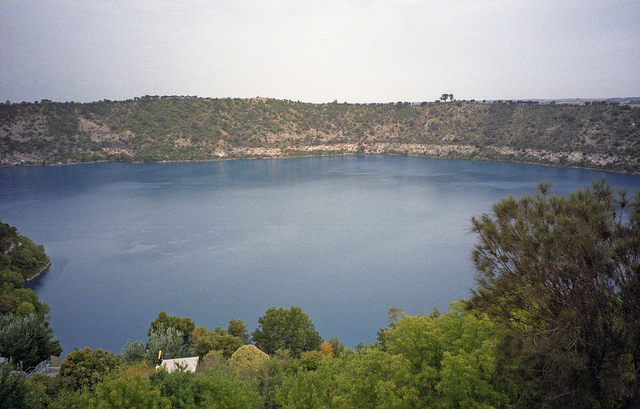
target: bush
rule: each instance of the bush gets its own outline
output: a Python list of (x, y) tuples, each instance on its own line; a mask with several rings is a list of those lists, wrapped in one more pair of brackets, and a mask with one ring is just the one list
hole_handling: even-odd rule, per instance
[(197, 355), (202, 357), (211, 351), (216, 350), (222, 351), (223, 355), (227, 358), (231, 357), (234, 352), (244, 344), (243, 339), (237, 336), (232, 335), (229, 332), (218, 327), (213, 331), (209, 332), (203, 327), (197, 327), (203, 331), (194, 332), (192, 336), (195, 346), (194, 348)]
[(236, 408), (240, 409), (261, 407), (262, 400), (257, 391), (247, 383), (229, 374), (213, 372), (195, 377), (183, 372), (177, 371), (170, 373), (160, 371), (150, 376), (151, 385), (161, 392), (162, 397), (168, 399), (174, 408)]
[(186, 356), (186, 350), (184, 344), (184, 334), (175, 328), (171, 327), (164, 329), (152, 330), (149, 337), (146, 347), (145, 360), (150, 364), (155, 364), (158, 358), (158, 354), (161, 349), (162, 353), (162, 358), (167, 359), (180, 358)]
[(30, 314), (23, 316), (9, 314), (0, 316), (0, 355), (8, 358), (18, 365), (22, 365), (25, 370), (35, 367), (39, 363), (52, 355), (59, 355), (62, 351), (57, 340), (53, 341), (53, 335), (45, 323), (36, 314)]
[(142, 342), (129, 340), (126, 345), (121, 352), (122, 360), (127, 363), (144, 361), (147, 357), (145, 345)]
[(292, 306), (289, 310), (270, 308), (266, 311), (265, 316), (259, 318), (258, 320), (260, 327), (253, 332), (252, 336), (256, 346), (268, 354), (272, 354), (279, 349), (289, 349), (295, 357), (299, 357), (302, 352), (320, 349), (322, 339), (308, 315), (298, 306)]
[(67, 355), (60, 366), (60, 371), (59, 375), (64, 384), (71, 390), (78, 390), (84, 388), (93, 389), (93, 387), (121, 365), (119, 358), (114, 354), (99, 348), (95, 351), (86, 346), (83, 350), (76, 348), (75, 351)]
[(252, 345), (244, 345), (237, 349), (233, 354), (229, 360), (229, 365), (236, 370), (240, 372), (251, 371), (256, 371), (270, 358), (267, 354), (261, 351), (256, 347)]
[(12, 373), (11, 367), (6, 364), (0, 364), (0, 406), (4, 409), (38, 409), (43, 407), (41, 402), (43, 397), (36, 387), (28, 382), (23, 374), (17, 373)]
[(55, 401), (50, 405), (50, 409), (82, 409), (86, 408), (117, 409), (123, 408), (132, 409), (138, 408), (143, 409), (151, 408), (158, 409), (168, 409), (172, 407), (169, 399), (162, 396), (160, 390), (154, 387), (148, 378), (144, 377), (139, 374), (126, 371), (117, 371), (112, 373), (101, 382), (95, 385), (95, 391), (84, 389), (72, 392), (68, 391), (61, 393)]

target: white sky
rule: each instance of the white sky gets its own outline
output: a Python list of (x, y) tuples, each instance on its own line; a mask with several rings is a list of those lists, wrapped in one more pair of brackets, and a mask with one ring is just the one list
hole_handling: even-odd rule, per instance
[(597, 98), (640, 96), (640, 0), (628, 0), (250, 0), (0, 0), (0, 101), (20, 102), (42, 100), (87, 102), (105, 99), (120, 100), (146, 95), (194, 95), (217, 98), (258, 96), (314, 102), (358, 102), (433, 101), (443, 93), (453, 93), (457, 99)]

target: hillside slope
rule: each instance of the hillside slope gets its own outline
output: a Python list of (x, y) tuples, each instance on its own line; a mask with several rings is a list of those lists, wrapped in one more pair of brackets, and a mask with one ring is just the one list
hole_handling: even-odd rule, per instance
[(214, 99), (191, 97), (146, 97), (123, 101), (102, 101), (90, 103), (59, 103), (44, 101), (38, 103), (0, 104), (0, 165), (7, 166), (25, 164), (57, 164), (93, 161), (169, 161), (335, 154), (401, 154), (440, 157), (519, 161), (557, 164), (633, 172), (640, 172), (640, 109), (597, 102), (588, 105), (542, 104), (527, 102), (478, 103), (461, 101), (415, 105), (400, 102), (393, 104), (314, 104), (261, 98), (247, 99)]

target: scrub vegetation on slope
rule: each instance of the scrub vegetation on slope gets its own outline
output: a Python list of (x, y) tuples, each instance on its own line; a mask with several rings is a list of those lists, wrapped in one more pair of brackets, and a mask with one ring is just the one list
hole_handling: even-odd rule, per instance
[(530, 101), (506, 101), (489, 103), (459, 101), (412, 104), (405, 102), (381, 104), (345, 104), (335, 103), (315, 104), (262, 98), (246, 99), (216, 99), (175, 96), (146, 96), (131, 100), (84, 103), (43, 101), (35, 103), (0, 103), (0, 165), (8, 166), (24, 164), (58, 164), (99, 161), (126, 161), (145, 162), (280, 157), (339, 154), (397, 154), (432, 157), (534, 162), (632, 172), (640, 172), (640, 108), (602, 102), (579, 104), (541, 104)]

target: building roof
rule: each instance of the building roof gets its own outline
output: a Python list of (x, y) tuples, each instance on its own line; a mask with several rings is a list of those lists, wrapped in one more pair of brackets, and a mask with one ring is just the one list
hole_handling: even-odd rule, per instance
[(199, 357), (197, 356), (195, 357), (190, 357), (170, 359), (164, 359), (160, 365), (160, 367), (166, 370), (170, 373), (181, 368), (185, 371), (195, 373), (197, 368)]

